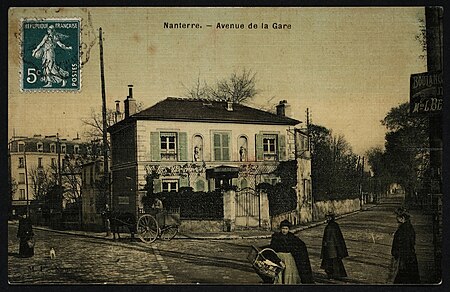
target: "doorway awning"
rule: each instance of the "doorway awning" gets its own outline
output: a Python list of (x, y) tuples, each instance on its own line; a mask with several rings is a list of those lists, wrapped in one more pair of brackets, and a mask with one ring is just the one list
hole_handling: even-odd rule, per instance
[(207, 179), (214, 178), (237, 178), (239, 173), (239, 169), (240, 168), (231, 166), (222, 165), (217, 167), (208, 169), (206, 171), (206, 177)]

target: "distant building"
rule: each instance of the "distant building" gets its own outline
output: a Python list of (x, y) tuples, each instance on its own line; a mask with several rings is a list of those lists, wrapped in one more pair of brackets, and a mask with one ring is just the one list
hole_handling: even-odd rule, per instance
[[(111, 169), (112, 177), (112, 204), (114, 209), (136, 213), (142, 207), (141, 198), (145, 194), (142, 190), (146, 183), (146, 176), (156, 174), (153, 183), (155, 193), (163, 191), (177, 191), (182, 187), (191, 187), (195, 191), (209, 191), (228, 186), (234, 186), (239, 190), (247, 188), (254, 189), (260, 182), (276, 183), (280, 179), (271, 173), (281, 161), (296, 160), (296, 146), (306, 142), (294, 141), (299, 138), (307, 141), (306, 136), (295, 128), (301, 122), (287, 116), (290, 107), (285, 100), (278, 105), (276, 114), (243, 105), (229, 102), (169, 97), (136, 114), (136, 102), (132, 95), (132, 87), (129, 94), (125, 102), (124, 119), (110, 127), (112, 163)], [(250, 210), (237, 210), (237, 215), (247, 216)], [(310, 167), (308, 177), (310, 187)], [(255, 209), (251, 206), (246, 209)]]
[(55, 175), (58, 168), (58, 154), (59, 152), (61, 171), (65, 168), (68, 159), (81, 155), (87, 151), (80, 139), (76, 138), (72, 140), (62, 139), (57, 140), (56, 136), (46, 136), (36, 135), (32, 137), (13, 137), (8, 144), (9, 160), (9, 174), (12, 181), (15, 185), (15, 191), (12, 195), (11, 202), (11, 211), (13, 215), (21, 214), (25, 214), (27, 206), (31, 201), (35, 199), (35, 189), (36, 185), (33, 181), (33, 174), (38, 174), (47, 171), (50, 175)]
[(93, 161), (83, 164), (81, 169), (82, 175), (82, 198), (83, 196), (82, 205), (82, 218), (83, 226), (85, 230), (102, 230), (103, 224), (101, 213), (105, 206), (99, 203), (99, 197), (102, 195), (99, 188), (98, 183), (102, 178), (104, 173), (103, 168), (103, 158), (98, 158), (97, 160)]

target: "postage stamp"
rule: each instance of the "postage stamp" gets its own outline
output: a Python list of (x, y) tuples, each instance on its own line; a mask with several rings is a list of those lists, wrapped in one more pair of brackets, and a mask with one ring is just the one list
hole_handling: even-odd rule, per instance
[(22, 60), (21, 75), (21, 91), (80, 91), (81, 87), (80, 44), (80, 25), (81, 20), (76, 18), (67, 18), (53, 19), (22, 19), (22, 33), (21, 56)]

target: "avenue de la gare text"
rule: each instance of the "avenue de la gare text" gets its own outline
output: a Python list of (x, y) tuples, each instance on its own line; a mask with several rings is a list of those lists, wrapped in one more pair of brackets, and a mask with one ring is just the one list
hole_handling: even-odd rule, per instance
[[(267, 29), (271, 28), (280, 30), (285, 29), (291, 29), (293, 25), (284, 23), (277, 23), (275, 22), (270, 24), (266, 23), (248, 23), (247, 25), (242, 23), (227, 23), (217, 22), (214, 27), (217, 29), (259, 29), (257, 28)], [(200, 29), (204, 27), (198, 23), (185, 23), (181, 22), (177, 23), (164, 22), (163, 27), (166, 29)], [(213, 27), (213, 25), (208, 24), (207, 27)]]

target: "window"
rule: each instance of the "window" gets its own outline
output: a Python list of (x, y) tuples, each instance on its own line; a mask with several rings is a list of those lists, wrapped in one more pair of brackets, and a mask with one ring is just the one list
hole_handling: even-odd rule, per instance
[(39, 152), (43, 152), (43, 143), (39, 143), (41, 142), (37, 143), (37, 151)]
[(42, 157), (39, 157), (38, 160), (38, 168), (42, 168), (43, 167), (42, 164)]
[(66, 146), (67, 145), (63, 144), (61, 146), (61, 153), (64, 153), (65, 155), (66, 151)]
[(19, 173), (19, 181), (18, 182), (23, 184), (24, 182), (25, 184), (25, 174), (23, 173)]
[(74, 154), (79, 154), (79, 145), (75, 145), (74, 148)]
[(56, 167), (56, 158), (51, 158), (51, 165), (52, 167)]
[(24, 168), (24, 158), (23, 157), (19, 157), (19, 163), (18, 167), (20, 168)]
[(230, 156), (229, 133), (214, 133), (213, 138), (214, 160), (217, 161), (228, 161), (230, 160)]
[(18, 152), (24, 152), (25, 150), (25, 144), (23, 143), (19, 143), (18, 146)]
[(163, 180), (162, 183), (162, 190), (163, 192), (178, 191), (178, 180)]
[(164, 160), (177, 160), (176, 133), (162, 132), (160, 134), (160, 141), (161, 159)]
[(55, 144), (51, 144), (50, 147), (50, 151), (51, 153), (55, 153), (56, 151), (56, 145)]
[(25, 200), (25, 189), (20, 189), (19, 198), (19, 200)]
[(277, 136), (275, 135), (264, 135), (263, 138), (263, 152), (264, 160), (276, 160), (277, 158), (277, 144), (276, 146)]

